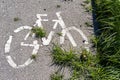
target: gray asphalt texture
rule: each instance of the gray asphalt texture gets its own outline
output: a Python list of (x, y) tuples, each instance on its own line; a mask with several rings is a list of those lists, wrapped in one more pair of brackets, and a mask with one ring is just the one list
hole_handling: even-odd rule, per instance
[[(92, 22), (92, 18), (91, 14), (87, 13), (81, 4), (82, 2), (83, 4), (83, 0), (63, 1), (65, 0), (0, 0), (0, 80), (50, 80), (50, 74), (54, 73), (57, 69), (56, 66), (51, 66), (52, 62), (50, 54), (51, 54), (49, 49), (51, 48), (52, 44), (51, 44), (48, 46), (44, 46), (40, 47), (37, 57), (37, 58), (38, 59), (28, 66), (24, 68), (16, 69), (12, 68), (8, 63), (5, 57), (5, 53), (4, 48), (5, 48), (5, 44), (9, 37), (9, 35), (13, 35), (14, 37), (14, 39), (11, 46), (10, 53), (10, 54), (14, 60), (17, 64), (22, 64), (31, 56), (32, 48), (28, 47), (21, 47), (20, 44), (21, 41), (25, 41), (23, 39), (27, 32), (27, 30), (16, 34), (15, 35), (13, 31), (17, 28), (21, 26), (27, 25), (30, 26), (34, 24), (37, 19), (36, 16), (37, 13), (41, 14), (43, 13), (48, 14), (48, 17), (44, 17), (49, 19), (49, 22), (43, 22), (44, 28), (47, 32), (47, 34), (51, 31), (54, 24), (52, 21), (52, 19), (57, 19), (56, 15), (54, 14), (59, 11), (63, 12), (61, 14), (61, 17), (62, 15), (64, 21), (67, 26), (68, 27), (72, 26), (76, 26), (79, 30), (79, 28), (86, 34), (89, 39), (93, 33), (93, 29), (89, 27), (86, 27), (84, 23), (87, 22)], [(80, 36), (73, 31), (74, 32), (70, 31), (78, 45), (77, 49), (78, 49), (82, 46), (83, 42)], [(70, 42), (66, 37), (65, 43), (64, 45), (66, 48), (66, 50), (68, 46), (72, 46)], [(59, 38), (56, 34), (54, 38), (53, 37), (53, 42), (55, 41), (59, 43)], [(31, 43), (34, 39), (30, 37), (27, 41), (26, 43)], [(21, 19), (18, 21), (14, 21), (14, 18), (17, 17)], [(66, 71), (63, 73), (67, 75), (66, 79), (68, 76), (67, 71)], [(56, 31), (60, 32), (59, 31), (62, 29), (58, 28)], [(41, 44), (41, 40), (37, 40), (39, 41), (39, 44)], [(57, 5), (60, 5), (58, 8)]]

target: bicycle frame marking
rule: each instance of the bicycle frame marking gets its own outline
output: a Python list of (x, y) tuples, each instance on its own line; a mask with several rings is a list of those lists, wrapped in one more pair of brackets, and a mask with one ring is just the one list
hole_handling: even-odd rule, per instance
[[(59, 14), (62, 12), (56, 12), (56, 17), (57, 15), (58, 19), (57, 21), (56, 19), (51, 21), (55, 22), (53, 26), (53, 30), (55, 30), (56, 29), (58, 24), (61, 26), (62, 30), (62, 32), (60, 33), (65, 34), (63, 37), (66, 35), (70, 41), (74, 48), (75, 47), (77, 46), (77, 45), (72, 36), (70, 32), (68, 31), (70, 30), (74, 30), (78, 32), (79, 32), (79, 33), (85, 41), (85, 44), (88, 44), (88, 39), (87, 38), (81, 30), (76, 28), (77, 27), (72, 26), (74, 27), (71, 27), (67, 28), (63, 20), (61, 15)], [(38, 20), (37, 20), (35, 25), (33, 26), (37, 26), (43, 28), (43, 26), (41, 22), (44, 21), (48, 21), (48, 19), (42, 19), (41, 16), (47, 16), (47, 14), (37, 14), (37, 16)], [(50, 42), (55, 32), (53, 31), (52, 30), (49, 34), (47, 40), (44, 36), (42, 39), (42, 41), (43, 43), (41, 44), (45, 45), (49, 45)], [(60, 40), (60, 44), (64, 44), (64, 38), (61, 37)]]
[[(58, 24), (60, 25), (62, 29), (61, 34), (62, 32), (62, 36), (60, 36), (60, 44), (64, 44), (65, 35), (67, 36), (73, 46), (74, 47), (78, 46), (77, 45), (72, 36), (70, 32), (68, 31), (73, 30), (74, 30), (78, 32), (85, 41), (84, 44), (87, 45), (89, 44), (88, 41), (87, 37), (85, 35), (81, 30), (76, 28), (75, 26), (69, 27), (67, 28), (60, 14), (62, 12), (56, 12), (56, 14), (58, 18), (58, 20), (52, 20), (52, 22), (55, 22), (53, 26), (53, 30), (54, 30), (56, 29)], [(25, 63), (21, 65), (17, 65), (13, 60), (11, 56), (9, 55), (11, 43), (12, 43), (13, 36), (10, 35), (8, 40), (5, 45), (5, 50), (6, 58), (10, 66), (14, 68), (22, 68), (27, 66), (33, 62), (33, 59), (29, 58)], [(29, 47), (33, 47), (32, 55), (36, 55), (38, 52), (40, 45), (39, 45), (37, 40), (35, 40), (34, 39), (33, 44), (26, 44), (23, 42), (22, 41), (20, 45), (23, 46)], [(38, 14), (36, 15), (38, 19), (34, 25), (32, 26), (36, 27), (35, 26), (43, 28), (42, 21), (48, 21), (48, 19), (42, 19), (41, 16), (47, 16), (47, 14)], [(53, 35), (54, 37), (55, 31), (51, 31), (46, 39), (46, 37), (44, 37), (40, 40), (42, 40), (42, 45), (40, 46), (45, 45), (49, 45), (50, 41), (51, 42)], [(14, 30), (14, 33), (17, 33), (21, 31), (27, 29), (25, 30), (30, 30), (27, 34), (24, 39), (26, 41), (30, 34), (30, 32), (32, 28), (33, 27), (27, 26), (22, 26)], [(87, 46), (84, 48), (89, 51), (89, 47)]]

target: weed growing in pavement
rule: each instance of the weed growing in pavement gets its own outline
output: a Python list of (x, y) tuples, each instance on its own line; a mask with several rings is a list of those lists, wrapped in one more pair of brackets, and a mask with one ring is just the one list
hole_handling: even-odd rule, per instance
[(20, 20), (20, 18), (16, 17), (14, 19), (15, 23), (16, 22)]
[(90, 0), (85, 0), (84, 3), (86, 4), (88, 4), (92, 1)]
[(93, 78), (95, 76), (92, 74), (97, 74), (98, 76), (98, 69), (100, 69), (96, 67), (97, 65), (97, 61), (98, 63), (96, 55), (94, 55), (84, 49), (83, 48), (82, 52), (77, 52), (71, 49), (68, 51), (67, 51), (59, 46), (60, 45), (55, 45), (55, 43), (52, 49), (52, 58), (53, 62), (55, 65), (60, 67), (61, 68), (68, 67), (70, 68), (72, 72), (71, 72), (72, 74), (70, 78), (70, 80), (74, 80), (76, 79), (78, 80), (83, 78), (87, 80), (89, 80)]
[(62, 6), (58, 5), (57, 4), (57, 8), (60, 8)]
[(36, 60), (37, 55), (36, 54), (32, 54), (31, 59)]
[(58, 36), (62, 36), (62, 33), (60, 32), (57, 33)]
[(54, 45), (52, 49), (52, 55), (53, 63), (59, 66), (61, 65), (64, 66), (70, 66), (72, 61), (75, 57), (76, 55), (72, 53), (75, 51), (70, 50), (69, 52), (63, 49), (58, 45)]
[(97, 45), (98, 39), (96, 36), (92, 36), (90, 40), (91, 40), (92, 46), (91, 47), (95, 49), (96, 47), (97, 49)]
[(89, 22), (85, 22), (85, 25), (88, 27), (93, 27), (93, 25)]
[(86, 12), (92, 12), (93, 9), (91, 5), (87, 6), (85, 6)]
[(81, 4), (84, 8), (85, 8), (86, 12), (92, 12), (93, 9), (91, 5), (91, 0), (87, 0), (85, 1)]
[(91, 0), (86, 0), (85, 2), (84, 0), (82, 4), (81, 2), (81, 6), (85, 7), (86, 6), (90, 4), (91, 2)]
[(42, 9), (45, 11), (46, 11), (46, 9)]
[(63, 0), (66, 1), (71, 1), (72, 2), (74, 0)]
[(59, 74), (61, 73), (56, 72), (50, 76), (51, 80), (63, 80), (63, 75)]
[(44, 29), (39, 27), (33, 27), (31, 31), (34, 33), (35, 33), (35, 35), (37, 38), (41, 38), (46, 36), (46, 33)]

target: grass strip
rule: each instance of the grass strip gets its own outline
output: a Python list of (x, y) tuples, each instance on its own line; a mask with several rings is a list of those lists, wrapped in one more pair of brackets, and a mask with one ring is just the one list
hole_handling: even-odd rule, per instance
[[(67, 51), (59, 46), (59, 45), (54, 44), (54, 45), (51, 52), (52, 54), (52, 56), (53, 64), (57, 66), (61, 69), (67, 67), (69, 68), (71, 72), (71, 77), (67, 80), (92, 80), (100, 77), (96, 77), (99, 76), (99, 71), (103, 70), (102, 69), (98, 64), (97, 66), (98, 61), (97, 60), (97, 56), (92, 54), (84, 49), (80, 52), (75, 51), (71, 49), (68, 51)], [(61, 79), (59, 80), (63, 80), (65, 79)]]
[(96, 21), (100, 24), (96, 27), (98, 27), (98, 31), (96, 31), (100, 34), (97, 36), (96, 35), (97, 45), (97, 52), (99, 56), (99, 61), (100, 59), (99, 63), (104, 69), (104, 74), (100, 75), (103, 77), (99, 80), (120, 80), (120, 0), (93, 0), (95, 1), (95, 5), (94, 8), (95, 6)]

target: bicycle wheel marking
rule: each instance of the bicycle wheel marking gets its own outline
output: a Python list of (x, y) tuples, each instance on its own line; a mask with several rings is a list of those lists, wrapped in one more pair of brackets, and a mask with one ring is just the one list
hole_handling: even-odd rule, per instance
[(11, 56), (6, 56), (6, 58), (10, 66), (12, 66), (14, 68), (18, 67), (17, 66), (13, 60)]
[[(84, 47), (88, 52), (89, 50), (88, 43), (89, 45), (88, 39), (84, 33), (83, 34), (82, 30), (79, 29), (74, 26), (68, 27), (66, 26), (63, 20), (61, 15), (59, 14), (62, 12), (56, 12), (56, 15), (58, 19), (55, 19), (51, 21), (54, 22), (53, 29), (54, 30), (56, 29), (59, 24), (62, 29), (61, 34), (62, 32), (62, 36), (60, 36), (60, 44), (64, 44), (65, 38), (66, 35), (73, 46), (74, 47), (78, 46), (77, 45), (70, 32), (68, 31), (73, 30), (79, 33), (79, 35), (83, 38), (85, 42), (82, 44), (85, 44), (85, 47)], [(8, 40), (7, 41), (5, 45), (5, 50), (6, 58), (10, 66), (14, 68), (22, 68), (27, 66), (33, 62), (33, 59), (29, 58), (29, 59), (25, 61), (25, 63), (21, 65), (17, 65), (13, 60), (11, 56), (9, 55), (10, 51), (11, 44), (12, 42), (13, 36), (10, 35)], [(50, 33), (49, 33), (47, 38), (45, 37), (42, 38), (41, 41), (42, 39), (42, 43), (43, 44), (39, 45), (37, 40), (34, 40), (32, 44), (27, 44), (23, 42), (20, 43), (21, 46), (28, 47), (33, 47), (32, 55), (36, 55), (38, 52), (40, 46), (42, 47), (44, 45), (49, 45), (55, 33), (55, 31), (50, 31)], [(23, 30), (30, 30), (26, 35), (24, 38), (25, 42), (30, 35), (32, 27), (28, 26), (22, 26), (14, 30), (14, 33), (17, 33)], [(41, 16), (47, 16), (47, 14), (38, 14), (36, 15), (38, 19), (37, 21), (36, 19), (36, 23), (32, 26), (37, 27), (35, 26), (43, 28), (42, 21), (48, 21), (48, 19), (42, 19)], [(36, 35), (33, 33), (32, 37), (33, 37)]]
[(25, 29), (30, 30), (33, 28), (29, 26), (22, 26), (14, 30), (14, 33), (19, 33), (17, 32), (21, 31)]
[[(70, 30), (74, 30), (78, 32), (82, 37), (85, 41), (84, 44), (87, 45), (89, 44), (88, 41), (87, 37), (85, 35), (81, 30), (76, 28), (77, 27), (72, 26), (74, 27), (68, 27), (70, 28), (63, 29), (61, 33), (62, 33), (62, 36), (60, 36), (60, 44), (64, 44), (64, 39), (65, 41), (64, 37), (65, 39), (65, 35), (67, 35), (73, 46), (76, 47), (77, 45), (74, 40), (72, 36), (70, 36), (72, 35), (67, 32)], [(88, 47), (84, 47), (88, 50), (89, 51)]]
[(8, 53), (10, 50), (10, 46), (12, 41), (12, 37), (14, 36), (9, 36), (9, 38), (6, 44), (5, 45), (5, 53)]
[[(6, 44), (5, 45), (5, 49), (6, 57), (7, 61), (11, 67), (16, 68), (20, 68), (25, 67), (32, 63), (33, 61), (33, 59), (29, 58), (25, 63), (21, 65), (17, 65), (13, 60), (11, 56), (9, 54), (12, 41), (13, 37), (14, 36), (9, 36), (9, 38)], [(21, 42), (21, 46), (32, 47), (34, 48), (32, 52), (32, 55), (36, 55), (37, 54), (39, 49), (39, 45), (37, 40), (35, 40), (34, 39), (33, 44), (26, 44), (23, 42)], [(30, 30), (33, 28), (29, 26), (21, 26), (21, 27), (14, 30), (14, 33), (17, 33), (21, 31), (26, 29)], [(27, 40), (28, 36), (29, 38), (30, 32), (25, 36), (24, 40)]]
[[(62, 32), (63, 36), (59, 37), (62, 39), (60, 39), (61, 41), (59, 42), (64, 43), (64, 38), (68, 31), (70, 30), (74, 30), (78, 32), (82, 37), (85, 41), (84, 45), (85, 44), (89, 44), (88, 41), (88, 40), (84, 33), (79, 29), (78, 29), (74, 26), (70, 27), (62, 30), (61, 34)], [(76, 43), (72, 44), (75, 45), (76, 45)], [(71, 42), (72, 42), (72, 41), (71, 40)]]

